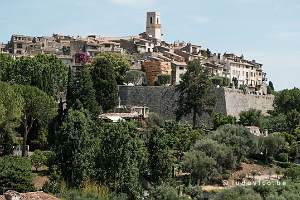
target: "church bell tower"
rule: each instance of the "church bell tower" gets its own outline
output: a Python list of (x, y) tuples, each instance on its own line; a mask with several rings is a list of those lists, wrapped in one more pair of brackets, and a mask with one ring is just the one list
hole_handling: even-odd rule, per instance
[(161, 22), (160, 14), (157, 12), (147, 12), (146, 32), (146, 34), (150, 37), (157, 39), (159, 41), (163, 40), (162, 39)]

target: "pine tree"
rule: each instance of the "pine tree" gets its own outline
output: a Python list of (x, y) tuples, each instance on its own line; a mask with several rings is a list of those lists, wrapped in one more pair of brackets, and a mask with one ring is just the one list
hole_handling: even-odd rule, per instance
[(203, 68), (201, 63), (198, 59), (189, 63), (186, 73), (182, 76), (182, 80), (179, 86), (177, 86), (176, 91), (179, 92), (178, 107), (176, 113), (177, 120), (180, 120), (184, 116), (188, 116), (186, 115), (192, 114), (193, 124), (193, 128), (195, 128), (197, 123), (197, 116), (200, 117), (205, 113), (211, 114), (215, 104), (215, 98), (212, 94), (213, 85), (210, 79), (210, 74), (207, 69)]
[(117, 104), (118, 91), (117, 90), (117, 83), (115, 74), (114, 70), (106, 59), (103, 59), (103, 56), (95, 59), (94, 63), (93, 63), (91, 72), (92, 78), (96, 92), (96, 99), (101, 106), (104, 112), (106, 112), (114, 108)]
[(90, 71), (86, 66), (83, 70), (75, 75), (70, 70), (69, 75), (69, 81), (67, 95), (67, 107), (69, 108), (80, 109), (81, 106), (89, 111), (93, 114), (95, 115), (99, 114), (100, 110), (100, 108), (97, 101), (96, 102), (95, 90), (93, 86), (93, 83), (91, 78)]

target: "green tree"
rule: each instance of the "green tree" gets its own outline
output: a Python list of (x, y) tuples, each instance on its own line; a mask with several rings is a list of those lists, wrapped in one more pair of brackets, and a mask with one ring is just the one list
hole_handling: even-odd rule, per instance
[(168, 147), (169, 138), (166, 134), (166, 132), (161, 128), (155, 127), (151, 129), (151, 130), (148, 142), (147, 141), (147, 146), (149, 155), (148, 162), (150, 174), (150, 181), (156, 184), (160, 184), (165, 181), (169, 179), (172, 175), (172, 164), (169, 145)]
[(282, 151), (284, 147), (285, 143), (285, 141), (283, 137), (277, 134), (271, 134), (266, 137), (260, 137), (259, 140), (259, 150), (264, 156), (266, 161), (269, 157), (269, 159), (272, 159)]
[(136, 126), (132, 123), (118, 123), (114, 124), (105, 124), (102, 129), (101, 140), (96, 157), (96, 179), (98, 183), (106, 185), (114, 191), (127, 194), (132, 199), (140, 199), (142, 190), (140, 183), (140, 181), (145, 172), (146, 165), (147, 151), (142, 140), (139, 138), (139, 134)]
[(48, 123), (53, 119), (56, 114), (57, 109), (57, 105), (53, 98), (47, 95), (46, 93), (35, 87), (29, 86), (16, 85), (14, 90), (22, 96), (24, 100), (24, 104), (22, 112), (21, 122), (23, 130), (23, 146), (22, 155), (25, 156), (25, 146), (27, 143), (28, 134), (32, 131), (34, 124), (39, 124), (40, 127), (48, 127)]
[(124, 81), (126, 84), (130, 84), (130, 83), (134, 85), (144, 85), (148, 84), (146, 83), (147, 79), (146, 81), (146, 76), (145, 72), (143, 72), (139, 70), (129, 70), (131, 71), (127, 71), (125, 76)]
[(249, 109), (251, 110), (241, 112), (240, 115), (240, 119), (239, 121), (242, 125), (247, 126), (260, 126), (260, 121), (262, 116), (261, 115), (261, 111), (253, 109)]
[(211, 78), (212, 83), (216, 86), (225, 87), (229, 86), (230, 82), (230, 79), (226, 77), (214, 76)]
[(193, 128), (196, 128), (197, 122), (197, 116), (200, 117), (205, 113), (211, 114), (212, 111), (215, 105), (215, 98), (212, 91), (213, 87), (212, 83), (210, 79), (211, 74), (209, 73), (208, 69), (204, 68), (199, 60), (196, 60), (189, 63), (187, 68), (187, 72), (182, 76), (182, 80), (178, 86), (177, 86), (176, 90), (179, 94), (179, 98), (177, 102), (176, 118), (179, 120), (184, 116), (192, 114)]
[(30, 155), (31, 162), (34, 167), (36, 169), (36, 173), (37, 172), (39, 168), (46, 164), (47, 160), (47, 158), (41, 150), (35, 150), (31, 156)]
[(285, 114), (279, 113), (278, 115), (277, 113), (269, 116), (265, 116), (261, 118), (261, 125), (262, 129), (267, 130), (268, 130), (269, 133), (279, 132), (288, 131), (287, 118)]
[(60, 60), (53, 55), (39, 55), (35, 57), (25, 57), (17, 58), (13, 64), (10, 68), (6, 70), (6, 76), (1, 78), (4, 81), (6, 81), (19, 84), (35, 86), (47, 93), (47, 94), (56, 98), (59, 93), (65, 91), (67, 85), (68, 67)]
[(298, 178), (300, 177), (300, 167), (295, 165), (296, 166), (293, 166), (287, 169), (284, 174), (285, 177), (288, 178), (292, 179), (292, 181), (293, 181)]
[[(106, 112), (112, 109), (116, 106), (118, 94), (117, 93), (117, 83), (115, 74), (113, 66), (111, 66), (114, 62), (109, 60), (111, 59), (110, 54), (104, 54), (94, 60), (91, 71), (92, 78), (95, 90), (96, 90), (96, 99), (101, 107), (102, 107), (103, 111)], [(105, 57), (108, 56), (108, 58)]]
[(230, 124), (236, 124), (236, 118), (232, 116), (226, 116), (220, 113), (213, 113), (213, 122), (214, 130), (215, 130), (219, 127), (223, 125)]
[(215, 131), (210, 134), (209, 137), (210, 138), (216, 141), (221, 144), (224, 144), (228, 146), (233, 150), (233, 154), (237, 157), (237, 164), (238, 164), (242, 161), (244, 157), (252, 153), (254, 153), (254, 148), (256, 143), (255, 138), (245, 127), (237, 125), (225, 125), (220, 127)]
[(14, 62), (13, 58), (9, 55), (4, 54), (0, 53), (0, 79), (1, 81), (5, 79), (6, 79), (7, 73), (10, 69), (12, 69), (13, 64)]
[(212, 199), (215, 200), (245, 200), (243, 199), (252, 200), (262, 200), (261, 196), (252, 189), (250, 188), (239, 187), (235, 187), (232, 189), (228, 189), (217, 193)]
[(203, 152), (197, 150), (193, 150), (186, 153), (183, 158), (183, 169), (186, 171), (191, 173), (191, 177), (196, 180), (197, 185), (210, 182), (210, 178), (211, 178), (217, 163), (216, 160), (211, 157), (208, 156)]
[(97, 56), (97, 62), (96, 60), (97, 65), (103, 66), (103, 67), (107, 69), (109, 68), (113, 70), (114, 72), (116, 81), (118, 85), (123, 85), (125, 77), (127, 71), (129, 71), (130, 65), (130, 64), (127, 58), (121, 54), (115, 53), (101, 53), (101, 54)]
[(267, 93), (269, 94), (273, 94), (275, 90), (274, 87), (273, 82), (271, 81), (269, 81), (269, 83), (267, 87)]
[(147, 123), (149, 127), (153, 127), (155, 126), (162, 127), (164, 124), (164, 120), (159, 114), (152, 112), (150, 112), (147, 120)]
[(56, 144), (55, 151), (58, 159), (59, 165), (61, 169), (62, 175), (67, 182), (70, 186), (75, 187), (80, 187), (84, 181), (87, 181), (91, 176), (94, 170), (94, 158), (97, 141), (93, 132), (92, 133), (94, 124), (89, 115), (87, 111), (83, 110), (77, 110), (69, 109), (66, 118), (61, 126), (59, 130), (58, 135), (60, 139), (58, 144)]
[(238, 87), (238, 79), (235, 77), (233, 77), (232, 80), (233, 83), (235, 88), (237, 89)]
[(229, 169), (227, 170), (234, 169), (236, 166), (236, 158), (233, 154), (233, 153), (232, 149), (224, 144), (220, 144), (212, 139), (206, 139), (208, 138), (197, 141), (196, 143), (191, 150), (204, 152), (206, 155), (215, 159), (217, 163), (217, 167), (220, 172), (224, 174), (224, 170)]
[(195, 186), (189, 185), (189, 186), (184, 188), (184, 193), (191, 197), (192, 199), (193, 200), (203, 200), (203, 195), (202, 188), (199, 186)]
[(299, 112), (295, 109), (292, 110), (287, 113), (287, 126), (289, 130), (289, 133), (293, 133), (295, 129), (299, 126), (300, 120), (300, 116)]
[(180, 161), (184, 153), (184, 152), (188, 151), (195, 142), (202, 137), (202, 133), (200, 129), (198, 130), (193, 130), (191, 126), (189, 124), (178, 122), (171, 120), (170, 121), (166, 121), (164, 126), (163, 127), (165, 131), (168, 138), (168, 144), (171, 149), (175, 150), (177, 159)]
[(157, 86), (161, 86), (165, 85), (170, 84), (171, 80), (171, 76), (167, 74), (160, 74), (157, 76), (157, 80), (155, 81), (155, 85)]
[(179, 200), (178, 192), (177, 192), (176, 188), (173, 187), (169, 185), (165, 184), (161, 185), (160, 185), (151, 189), (150, 192), (149, 196), (149, 200)]
[(286, 89), (279, 92), (275, 96), (274, 105), (276, 112), (287, 114), (288, 112), (293, 110), (296, 109), (299, 113), (300, 111), (300, 89), (296, 88), (292, 89), (289, 89), (291, 90)]
[(9, 153), (10, 146), (12, 146), (14, 142), (15, 136), (15, 128), (19, 126), (20, 119), (22, 114), (22, 111), (24, 103), (24, 99), (19, 94), (15, 92), (13, 87), (7, 83), (1, 82), (0, 83), (0, 92), (1, 90), (0, 97), (0, 144), (4, 145), (5, 147), (5, 153)]
[(67, 104), (68, 108), (76, 108), (76, 107), (79, 101), (82, 104), (83, 108), (88, 110), (92, 113), (96, 115), (99, 114), (100, 110), (98, 103), (96, 100), (95, 91), (91, 77), (90, 72), (90, 71), (86, 66), (82, 71), (76, 74), (69, 73), (69, 80), (67, 94)]
[(31, 164), (29, 159), (20, 157), (5, 156), (0, 158), (0, 194), (8, 190), (14, 190), (20, 192), (24, 192), (33, 191), (34, 189), (32, 183), (33, 175), (31, 169)]
[(271, 90), (271, 91), (275, 91), (274, 86), (272, 81), (269, 81), (269, 84), (268, 84)]

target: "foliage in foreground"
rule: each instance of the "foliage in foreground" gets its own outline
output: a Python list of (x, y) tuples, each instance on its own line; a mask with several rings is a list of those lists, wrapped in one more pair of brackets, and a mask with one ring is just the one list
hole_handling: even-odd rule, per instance
[(33, 175), (31, 169), (31, 164), (29, 159), (20, 157), (4, 156), (5, 157), (0, 157), (0, 194), (8, 190), (14, 190), (19, 192), (23, 192), (34, 191), (34, 188), (32, 184)]

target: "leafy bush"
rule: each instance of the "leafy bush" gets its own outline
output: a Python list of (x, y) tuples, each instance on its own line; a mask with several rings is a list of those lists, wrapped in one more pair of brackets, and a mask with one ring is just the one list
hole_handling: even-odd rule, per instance
[(293, 181), (298, 178), (300, 177), (300, 166), (294, 165), (296, 166), (292, 166), (285, 171), (284, 176), (288, 178), (292, 179), (292, 181)]
[(248, 155), (254, 153), (256, 141), (256, 137), (251, 134), (245, 127), (238, 125), (225, 125), (220, 127), (215, 131), (210, 134), (209, 137), (210, 138), (216, 141), (221, 144), (227, 145), (229, 147), (233, 150), (233, 155), (235, 155), (237, 159), (237, 165)]
[(179, 200), (179, 199), (176, 188), (173, 187), (169, 185), (165, 184), (164, 184), (151, 189), (150, 191), (149, 200)]
[(226, 77), (215, 76), (211, 78), (212, 83), (217, 86), (217, 85), (222, 87), (226, 87), (229, 86), (230, 82), (230, 79)]
[(215, 200), (241, 200), (245, 199), (250, 200), (262, 200), (261, 196), (252, 189), (251, 188), (235, 187), (235, 188), (227, 190), (224, 190), (216, 194), (212, 199)]
[(31, 169), (31, 164), (29, 159), (21, 157), (6, 156), (4, 157), (0, 157), (0, 193), (4, 192), (8, 190), (14, 190), (20, 192), (25, 192), (32, 191), (35, 189), (34, 188), (32, 184), (33, 175)]
[(288, 162), (288, 154), (286, 153), (280, 153), (279, 155), (278, 153), (277, 160), (283, 162)]
[(47, 158), (41, 150), (35, 150), (31, 157), (30, 157), (32, 165), (35, 167), (36, 171), (38, 171), (38, 167), (39, 168), (46, 164), (47, 160)]
[(213, 113), (213, 121), (214, 129), (216, 129), (221, 126), (223, 125), (230, 124), (235, 124), (236, 122), (236, 118), (232, 116), (226, 116), (220, 113)]
[(240, 119), (239, 121), (242, 125), (247, 126), (258, 126), (258, 127), (260, 126), (260, 122), (262, 115), (261, 116), (261, 111), (253, 109), (249, 109), (251, 110), (241, 112), (240, 115)]
[(147, 83), (146, 76), (145, 72), (143, 72), (139, 70), (129, 70), (131, 71), (127, 71), (125, 76), (125, 80), (124, 80), (126, 84), (130, 84), (129, 83), (136, 85), (146, 85)]
[(155, 85), (157, 86), (161, 86), (165, 85), (170, 84), (171, 78), (171, 76), (167, 74), (161, 74), (157, 76), (157, 80), (155, 81)]

